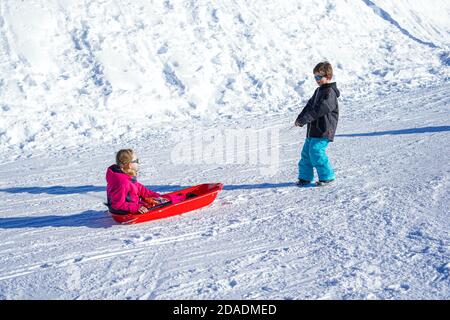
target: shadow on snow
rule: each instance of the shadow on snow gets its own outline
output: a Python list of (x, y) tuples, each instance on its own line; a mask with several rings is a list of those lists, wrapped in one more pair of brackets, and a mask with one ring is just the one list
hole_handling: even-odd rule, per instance
[(100, 228), (108, 228), (117, 225), (105, 211), (97, 211), (89, 210), (78, 214), (70, 215), (58, 215), (36, 216), (29, 216), (0, 218), (0, 229), (9, 229), (32, 228), (55, 227), (77, 227)]
[(416, 128), (396, 130), (385, 131), (375, 132), (362, 133), (342, 134), (336, 134), (336, 137), (357, 137), (376, 136), (393, 135), (414, 134), (427, 133), (446, 132), (450, 131), (450, 126), (438, 126), (434, 127), (430, 127)]
[[(11, 193), (49, 194), (61, 195), (80, 194), (90, 192), (106, 192), (106, 186), (101, 186), (88, 185), (84, 186), (62, 186), (40, 187), (19, 187), (0, 189), (0, 192)], [(225, 185), (223, 190), (235, 190), (258, 189), (266, 189), (288, 187), (292, 187), (294, 183), (287, 182), (283, 183), (269, 183), (253, 184), (231, 185)], [(165, 193), (187, 188), (192, 186), (174, 185), (150, 185), (150, 189), (159, 193)]]

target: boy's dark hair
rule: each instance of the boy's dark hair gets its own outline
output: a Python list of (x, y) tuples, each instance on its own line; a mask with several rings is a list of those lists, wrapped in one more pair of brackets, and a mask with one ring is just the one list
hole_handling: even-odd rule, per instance
[(313, 73), (317, 73), (321, 75), (327, 77), (325, 78), (331, 79), (333, 76), (333, 69), (331, 65), (328, 61), (324, 61), (319, 63), (314, 67), (313, 72)]

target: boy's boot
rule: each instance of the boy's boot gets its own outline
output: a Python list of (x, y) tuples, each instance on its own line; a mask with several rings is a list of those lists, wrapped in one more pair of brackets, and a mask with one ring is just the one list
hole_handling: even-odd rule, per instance
[(311, 181), (304, 180), (302, 179), (298, 179), (298, 181), (296, 183), (297, 186), (305, 186), (311, 183)]
[(320, 180), (316, 182), (316, 186), (325, 186), (329, 185), (335, 181), (336, 180)]

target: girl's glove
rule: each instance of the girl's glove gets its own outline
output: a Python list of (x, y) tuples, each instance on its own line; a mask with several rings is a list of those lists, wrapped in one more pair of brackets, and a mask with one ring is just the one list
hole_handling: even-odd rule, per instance
[(169, 201), (169, 200), (166, 199), (161, 197), (157, 198), (150, 197), (148, 198), (144, 198), (144, 200), (148, 205), (150, 208), (155, 206)]
[(148, 210), (145, 206), (141, 206), (138, 211), (139, 214), (143, 214), (147, 212)]

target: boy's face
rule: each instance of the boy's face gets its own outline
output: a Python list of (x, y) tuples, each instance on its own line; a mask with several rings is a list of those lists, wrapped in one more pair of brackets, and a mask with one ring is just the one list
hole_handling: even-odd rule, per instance
[(320, 86), (324, 84), (330, 83), (331, 79), (328, 79), (328, 78), (317, 73), (314, 73), (314, 77), (317, 84)]

